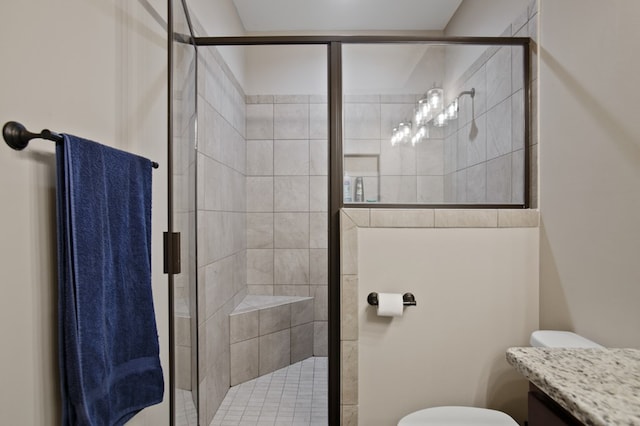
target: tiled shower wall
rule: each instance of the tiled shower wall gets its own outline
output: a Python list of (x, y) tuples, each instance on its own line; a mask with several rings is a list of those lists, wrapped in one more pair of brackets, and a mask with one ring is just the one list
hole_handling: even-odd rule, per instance
[(327, 201), (328, 183), (327, 136), (327, 101), (325, 96), (265, 96), (247, 96), (246, 112), (247, 116), (247, 282), (250, 295), (314, 296), (314, 356), (327, 356), (327, 234)]
[[(523, 48), (518, 46), (489, 47), (469, 68), (457, 82), (445, 85), (446, 92), (457, 93), (475, 88), (475, 97), (463, 96), (460, 101), (459, 119), (444, 128), (444, 199), (446, 203), (477, 203), (504, 204), (524, 202), (524, 111)], [(537, 35), (537, 12), (531, 14), (527, 10), (504, 31), (503, 36), (531, 37), (534, 42), (531, 65), (532, 92), (531, 130), (531, 207), (537, 206), (537, 184), (536, 173), (537, 156), (536, 115), (535, 108), (536, 102), (537, 72), (535, 42)]]
[(410, 144), (403, 144), (393, 147), (390, 143), (393, 128), (400, 122), (412, 119), (415, 104), (421, 95), (344, 95), (344, 155), (372, 155), (379, 156), (380, 177), (378, 194), (372, 194), (369, 187), (376, 184), (365, 177), (364, 182), (366, 195), (383, 203), (443, 203), (444, 195), (443, 133), (441, 129), (433, 129), (428, 139), (414, 146)]
[(245, 107), (244, 94), (215, 48), (199, 49), (198, 85), (197, 203), (198, 219), (198, 337), (200, 391), (198, 410), (202, 424), (209, 424), (230, 387), (229, 315), (247, 294), (246, 265), (246, 174)]
[[(523, 49), (517, 46), (489, 47), (463, 74), (457, 82), (444, 82), (445, 96), (449, 101), (460, 92), (475, 89), (475, 98), (465, 95), (460, 98), (459, 117), (442, 128), (430, 128), (430, 137), (415, 145), (403, 144), (393, 147), (390, 143), (392, 129), (400, 122), (412, 119), (415, 104), (421, 95), (346, 95), (344, 99), (344, 153), (347, 158), (345, 169), (351, 175), (348, 164), (365, 164), (364, 156), (379, 157), (379, 186), (367, 171), (363, 172), (366, 198), (386, 203), (465, 204), (518, 204), (524, 202), (524, 88), (522, 67)], [(531, 206), (537, 206), (536, 162), (537, 156), (535, 110), (537, 81), (535, 48), (537, 12), (530, 16), (525, 11), (520, 18), (506, 29), (502, 36), (531, 36), (534, 41), (531, 71), (532, 96), (530, 160)], [(442, 54), (442, 63), (451, 50), (461, 48), (457, 46), (443, 48), (446, 52), (434, 51), (434, 55)], [(436, 75), (434, 80), (442, 82), (442, 76)], [(379, 190), (371, 192), (372, 184)], [(348, 159), (352, 155), (361, 157)]]

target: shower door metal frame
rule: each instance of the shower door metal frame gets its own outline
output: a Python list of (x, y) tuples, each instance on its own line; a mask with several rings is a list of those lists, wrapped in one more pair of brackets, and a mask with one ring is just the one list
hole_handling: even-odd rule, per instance
[[(174, 50), (174, 42), (192, 46), (194, 50), (194, 80), (194, 108), (196, 132), (195, 130), (194, 150), (197, 145), (197, 101), (198, 79), (198, 48), (194, 41), (194, 33), (192, 21), (185, 0), (174, 0), (181, 4), (190, 35), (175, 32), (173, 0), (167, 0), (167, 82), (167, 161), (168, 165), (167, 182), (168, 225), (166, 235), (171, 236), (175, 235), (174, 220), (174, 162), (173, 150), (174, 146), (174, 127), (173, 123), (174, 113), (174, 86), (173, 82)], [(179, 274), (181, 270), (176, 270), (172, 265), (180, 265), (181, 251), (180, 245), (169, 244), (165, 241), (164, 251), (165, 257), (165, 272), (168, 276), (169, 346), (169, 417), (169, 424), (173, 426), (175, 422), (175, 393), (176, 379), (175, 364), (176, 360), (175, 347), (176, 338), (175, 331), (176, 322), (174, 309), (175, 283), (174, 275)], [(197, 260), (197, 232), (194, 232), (192, 245), (194, 249), (194, 256)], [(199, 369), (198, 354), (196, 350), (196, 361), (192, 368)], [(194, 188), (194, 208), (197, 203), (197, 192)], [(194, 286), (197, 296), (197, 273)], [(194, 311), (198, 312), (196, 295)], [(197, 229), (197, 214), (194, 220), (194, 225)], [(193, 173), (197, 174), (197, 163)], [(195, 374), (199, 378), (199, 371)], [(198, 344), (196, 336), (196, 349)]]
[[(328, 289), (328, 420), (330, 425), (339, 425), (341, 421), (340, 381), (340, 347), (341, 343), (340, 326), (340, 228), (339, 217), (340, 211), (344, 206), (342, 192), (343, 159), (342, 154), (343, 139), (342, 64), (342, 44), (408, 44), (413, 43), (455, 45), (521, 46), (523, 50), (524, 112), (524, 202), (520, 204), (438, 204), (359, 204), (347, 205), (351, 208), (453, 208), (457, 209), (472, 208), (476, 209), (491, 208), (529, 208), (530, 192), (530, 113), (531, 109), (530, 64), (530, 38), (518, 37), (417, 37), (395, 36), (242, 36), (240, 37), (184, 37), (195, 46), (303, 45), (323, 45), (327, 47), (328, 72), (328, 131), (329, 183), (328, 208), (329, 224), (328, 247), (329, 251), (328, 262), (329, 283)], [(171, 105), (172, 87), (169, 85), (169, 160), (172, 148)], [(173, 362), (171, 362), (171, 411), (173, 424), (174, 397), (173, 392)], [(171, 210), (172, 190), (171, 173), (169, 173), (169, 205)], [(176, 34), (169, 38), (169, 63), (171, 64), (171, 45)], [(173, 34), (173, 27), (169, 18), (169, 34)], [(173, 296), (171, 290), (172, 277), (170, 275), (170, 304)], [(173, 330), (170, 330), (170, 340), (173, 341)], [(169, 231), (171, 231), (171, 213), (170, 215)], [(171, 66), (168, 73), (171, 82)], [(173, 353), (169, 356), (173, 361)]]

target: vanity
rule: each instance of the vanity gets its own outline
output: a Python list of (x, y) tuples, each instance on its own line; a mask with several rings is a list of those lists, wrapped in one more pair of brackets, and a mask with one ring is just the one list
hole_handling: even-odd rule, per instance
[(640, 349), (589, 349), (518, 347), (508, 349), (506, 355), (508, 363), (530, 381), (528, 401), (528, 426), (592, 425), (597, 426), (620, 425), (640, 425)]

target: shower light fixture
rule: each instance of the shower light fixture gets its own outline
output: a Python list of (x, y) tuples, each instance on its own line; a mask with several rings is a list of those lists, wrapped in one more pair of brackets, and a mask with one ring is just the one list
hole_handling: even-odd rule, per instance
[(459, 94), (445, 107), (443, 102), (444, 98), (443, 88), (439, 88), (434, 85), (416, 104), (414, 111), (414, 115), (415, 131), (412, 136), (412, 123), (409, 121), (400, 122), (398, 126), (393, 128), (391, 140), (392, 146), (411, 141), (413, 146), (425, 139), (429, 138), (429, 128), (434, 127), (439, 128), (447, 125), (449, 121), (458, 119), (459, 105), (459, 99), (464, 95), (468, 95), (473, 99), (475, 95), (475, 89), (464, 91)]
[(433, 110), (437, 111), (442, 109), (443, 103), (443, 97), (444, 93), (442, 88), (439, 88), (435, 86), (427, 92), (427, 98), (430, 105)]
[(391, 142), (392, 146), (398, 145), (396, 144), (400, 143), (405, 143), (410, 140), (411, 136), (412, 123), (409, 121), (405, 122), (401, 122), (395, 129), (394, 127)]
[(454, 120), (458, 118), (459, 103), (458, 98), (455, 98), (447, 107), (445, 111), (446, 116), (446, 120), (451, 121), (449, 120)]

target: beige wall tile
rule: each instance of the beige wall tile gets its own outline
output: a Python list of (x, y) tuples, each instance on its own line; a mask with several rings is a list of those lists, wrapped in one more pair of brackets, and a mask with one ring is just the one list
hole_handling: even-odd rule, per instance
[(434, 227), (434, 209), (371, 209), (371, 227)]
[(280, 296), (310, 297), (310, 285), (274, 285), (274, 295)]
[(444, 201), (444, 176), (417, 176), (417, 202), (423, 204), (442, 204)]
[(191, 317), (186, 317), (176, 316), (175, 323), (176, 345), (181, 346), (190, 346), (191, 344), (190, 330), (191, 324)]
[(369, 226), (370, 222), (370, 209), (354, 208), (346, 208), (342, 210), (353, 222), (356, 226), (361, 227), (365, 227)]
[(389, 204), (402, 203), (415, 203), (417, 200), (417, 182), (415, 176), (389, 176), (383, 175), (380, 179), (380, 202)]
[(486, 191), (488, 203), (509, 204), (512, 199), (512, 183), (511, 181), (512, 173), (511, 169), (512, 165), (512, 155), (509, 154), (490, 160), (486, 163), (487, 185)]
[(270, 249), (251, 249), (247, 251), (247, 284), (259, 284), (261, 285), (274, 283), (274, 250)]
[(273, 105), (267, 104), (251, 104), (246, 106), (246, 114), (247, 122), (246, 135), (247, 139), (273, 139), (274, 135), (273, 130), (274, 112)]
[(276, 249), (274, 256), (274, 271), (275, 283), (279, 285), (309, 285), (309, 249)]
[(230, 343), (232, 344), (249, 339), (259, 337), (259, 312), (255, 310), (231, 315), (229, 319), (230, 325)]
[(328, 285), (328, 249), (311, 249), (309, 254), (310, 268), (310, 284), (315, 285)]
[(328, 183), (327, 176), (309, 176), (309, 211), (326, 212), (328, 209)]
[(313, 249), (323, 248), (324, 249), (328, 248), (328, 213), (309, 213), (309, 247)]
[(502, 156), (512, 151), (512, 125), (513, 121), (512, 114), (512, 108), (511, 95), (487, 112), (486, 116), (487, 150), (486, 157), (488, 160)]
[(248, 285), (248, 294), (253, 295), (264, 295), (273, 296), (274, 294), (274, 285), (270, 284), (272, 285)]
[(508, 45), (499, 48), (497, 52), (487, 61), (486, 67), (487, 89), (487, 110), (490, 110), (505, 99), (511, 94), (511, 49)]
[(247, 175), (254, 176), (266, 176), (273, 175), (273, 140), (249, 140), (247, 143), (247, 162), (246, 167)]
[(314, 321), (314, 356), (328, 356), (328, 325), (327, 321)]
[(273, 212), (274, 204), (274, 182), (273, 177), (247, 177), (247, 212)]
[(358, 426), (358, 405), (341, 405), (341, 426)]
[(191, 390), (191, 351), (190, 347), (180, 346), (175, 346), (175, 352), (176, 358), (175, 365), (175, 369), (176, 386), (180, 389)]
[(342, 275), (341, 298), (341, 340), (358, 340), (358, 280), (357, 276), (351, 275)]
[(287, 304), (259, 310), (259, 334), (262, 336), (290, 328), (291, 324), (291, 304)]
[(314, 320), (319, 321), (328, 321), (328, 285), (312, 285), (310, 288), (310, 296), (314, 298)]
[(290, 364), (290, 350), (291, 346), (290, 337), (290, 330), (286, 329), (281, 331), (263, 336), (259, 338), (260, 342), (259, 359), (259, 374), (263, 375), (284, 367)]
[(340, 235), (341, 239), (341, 273), (350, 275), (357, 274), (358, 269), (357, 256), (357, 226), (349, 216), (343, 211), (340, 214), (341, 231)]
[(297, 326), (291, 328), (291, 363), (295, 363), (313, 356), (313, 346), (314, 340), (313, 336), (314, 328), (313, 322), (312, 322)]
[(373, 139), (380, 138), (380, 106), (373, 103), (346, 103), (344, 106), (344, 120), (345, 126), (344, 133), (344, 137), (348, 139)]
[(307, 299), (291, 303), (291, 325), (292, 327), (312, 322), (314, 318), (314, 299)]
[(309, 140), (274, 140), (274, 162), (273, 173), (276, 175), (309, 175)]
[(358, 404), (358, 341), (343, 341), (341, 345), (341, 400), (342, 404)]
[(230, 348), (230, 366), (231, 364), (230, 374), (231, 386), (250, 380), (257, 377), (259, 373), (259, 345), (258, 347), (259, 342), (258, 338), (252, 339), (232, 344)]
[(274, 104), (274, 139), (309, 139), (309, 104)]
[(274, 213), (247, 213), (247, 248), (252, 249), (265, 249), (274, 247)]
[(498, 227), (539, 227), (539, 210), (521, 209), (502, 209), (498, 211)]
[(300, 249), (309, 248), (309, 234), (310, 230), (309, 223), (309, 213), (274, 213), (274, 244), (275, 248), (294, 249)]
[(328, 144), (326, 139), (320, 139), (316, 140), (312, 139), (309, 145), (310, 175), (320, 175), (324, 176), (328, 175)]
[(435, 210), (435, 227), (440, 228), (484, 228), (497, 227), (497, 210), (493, 209), (483, 209), (485, 210), (470, 209), (466, 210), (461, 209), (457, 210)]
[(273, 210), (277, 212), (304, 212), (309, 211), (309, 176), (277, 176), (274, 178), (273, 195), (274, 199), (273, 204)]

